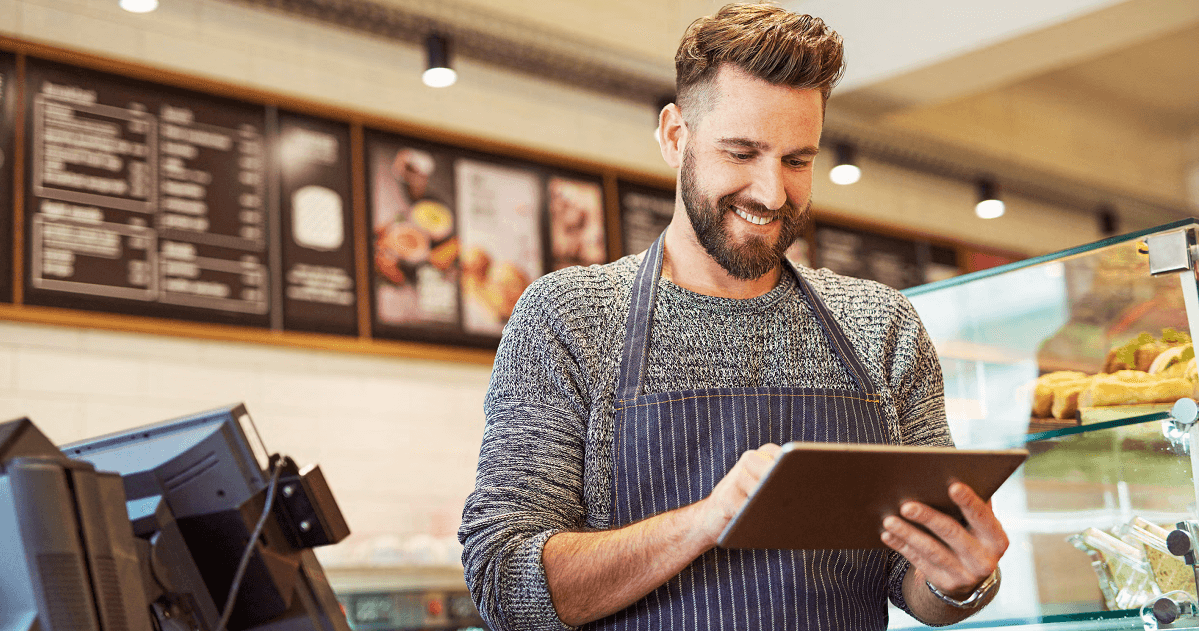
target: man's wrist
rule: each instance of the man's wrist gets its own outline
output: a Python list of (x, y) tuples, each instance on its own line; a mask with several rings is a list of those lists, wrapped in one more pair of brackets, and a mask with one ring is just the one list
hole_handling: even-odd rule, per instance
[(949, 606), (959, 609), (974, 609), (982, 607), (999, 587), (1001, 576), (1000, 570), (996, 568), (994, 572), (980, 583), (972, 592), (961, 598), (956, 598), (942, 592), (926, 579), (925, 584), (934, 596)]
[(678, 511), (677, 516), (683, 527), (682, 535), (686, 546), (696, 551), (697, 556), (716, 546), (719, 530), (714, 531), (711, 518), (708, 511), (709, 498), (705, 498), (683, 507)]

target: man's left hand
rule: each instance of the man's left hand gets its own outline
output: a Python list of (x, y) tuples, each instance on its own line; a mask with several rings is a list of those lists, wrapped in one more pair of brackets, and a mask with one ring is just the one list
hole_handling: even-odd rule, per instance
[[(968, 485), (954, 481), (949, 488), (949, 496), (961, 510), (967, 522), (965, 526), (949, 516), (919, 502), (905, 502), (900, 508), (901, 517), (891, 516), (885, 519), (882, 540), (886, 545), (903, 555), (926, 579), (943, 593), (955, 598), (964, 598), (993, 573), (1008, 546), (1008, 539), (989, 502), (984, 502)], [(936, 537), (918, 529), (913, 523), (922, 525)]]

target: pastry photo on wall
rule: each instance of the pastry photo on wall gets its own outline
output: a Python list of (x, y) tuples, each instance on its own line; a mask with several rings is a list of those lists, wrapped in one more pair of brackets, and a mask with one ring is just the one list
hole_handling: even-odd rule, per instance
[(472, 159), (459, 159), (454, 163), (462, 249), (461, 271), (462, 275), (463, 328), (468, 334), (498, 336), (511, 315), (517, 300), (529, 284), (543, 273), (540, 217), (542, 206), (542, 177), (531, 169)]
[(455, 198), (453, 165), (454, 157), (450, 149), (373, 133), (368, 136), (368, 187), (371, 228), (374, 305), (376, 321), (388, 326), (429, 325), (457, 328), (459, 324), (458, 280), (459, 276), (459, 240), (454, 210)]
[(585, 266), (604, 263), (607, 259), (606, 236), (602, 186), (598, 178), (592, 180), (552, 175), (547, 180), (548, 215), (550, 250), (550, 270), (557, 270), (576, 265)]

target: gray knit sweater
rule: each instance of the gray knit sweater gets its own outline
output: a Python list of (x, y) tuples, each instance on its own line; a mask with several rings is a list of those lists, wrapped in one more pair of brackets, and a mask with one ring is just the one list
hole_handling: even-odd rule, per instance
[[(615, 382), (624, 338), (632, 284), (641, 257), (629, 256), (607, 265), (565, 269), (540, 278), (526, 290), (503, 333), (485, 402), (486, 421), (475, 490), (467, 499), (458, 538), (464, 543), (465, 577), (478, 608), (493, 629), (569, 629), (558, 618), (551, 601), (542, 563), (543, 543), (558, 531), (609, 528), (612, 485)], [(664, 279), (660, 279), (644, 386), (645, 393), (721, 387), (796, 386), (856, 389), (849, 372), (835, 355), (792, 274), (784, 273), (778, 285), (767, 294), (743, 301), (695, 294)], [(839, 322), (880, 391), (884, 419), (892, 444), (951, 445), (945, 418), (942, 377), (936, 353), (913, 308), (901, 294), (878, 283), (800, 268)], [(900, 587), (908, 563), (895, 553), (891, 554), (891, 601), (906, 610)]]

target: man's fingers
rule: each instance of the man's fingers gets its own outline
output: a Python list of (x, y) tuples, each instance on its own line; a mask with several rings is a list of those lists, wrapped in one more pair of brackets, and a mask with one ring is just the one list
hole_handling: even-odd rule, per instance
[(737, 500), (742, 501), (750, 495), (757, 487), (761, 480), (774, 464), (779, 449), (778, 445), (768, 444), (760, 448), (748, 450), (743, 453), (736, 464), (726, 477), (738, 492)]
[(743, 453), (738, 464), (756, 480), (761, 478), (773, 465), (775, 461), (775, 454), (770, 452), (766, 445), (762, 448), (749, 450)]
[(960, 523), (947, 515), (918, 502), (911, 501), (904, 503), (901, 507), (900, 514), (905, 518), (913, 522), (921, 524), (952, 549), (960, 556), (965, 553), (973, 552), (978, 543)]
[(941, 542), (902, 519), (892, 516), (884, 520), (885, 531), (882, 535), (882, 541), (888, 546), (901, 554), (931, 582), (947, 593), (955, 593), (969, 589), (978, 582), (973, 578), (973, 574), (962, 567), (959, 559)]
[(985, 502), (966, 484), (955, 481), (949, 488), (950, 497), (958, 506), (977, 537), (1000, 554), (1006, 551), (1008, 544), (1008, 539), (1000, 523), (994, 514), (990, 502)]

